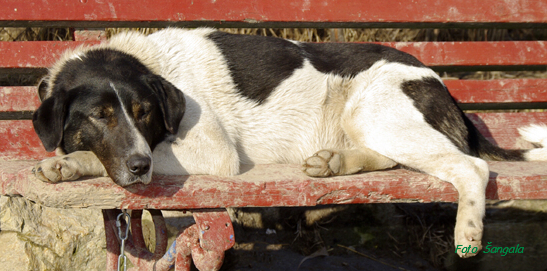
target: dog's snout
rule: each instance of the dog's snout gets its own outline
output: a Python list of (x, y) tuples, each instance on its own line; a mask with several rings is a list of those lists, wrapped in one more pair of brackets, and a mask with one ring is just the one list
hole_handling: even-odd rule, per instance
[(130, 172), (133, 174), (138, 176), (146, 174), (150, 169), (151, 165), (151, 161), (150, 157), (141, 155), (133, 155), (128, 159), (127, 164), (127, 166)]

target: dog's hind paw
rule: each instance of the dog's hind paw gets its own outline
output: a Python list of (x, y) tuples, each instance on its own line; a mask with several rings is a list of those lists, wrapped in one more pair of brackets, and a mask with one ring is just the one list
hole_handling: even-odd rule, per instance
[(72, 158), (65, 156), (58, 156), (39, 161), (32, 170), (33, 174), (39, 179), (45, 182), (54, 183), (61, 181), (65, 181), (74, 180), (78, 179), (81, 175), (78, 170), (79, 163)]
[(462, 258), (466, 258), (471, 257), (477, 255), (482, 248), (481, 242), (483, 227), (481, 219), (474, 221), (470, 219), (466, 222), (462, 222), (458, 221), (455, 228), (455, 241), (456, 253)]
[(302, 166), (303, 172), (312, 177), (326, 177), (335, 175), (339, 175), (341, 168), (341, 156), (338, 152), (331, 150), (321, 150), (305, 160)]

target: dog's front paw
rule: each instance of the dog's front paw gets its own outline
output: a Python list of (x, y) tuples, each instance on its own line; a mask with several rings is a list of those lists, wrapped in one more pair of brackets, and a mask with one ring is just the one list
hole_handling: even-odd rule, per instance
[(341, 157), (339, 153), (335, 151), (329, 150), (321, 150), (305, 160), (302, 166), (302, 170), (309, 176), (316, 177), (326, 177), (339, 174), (341, 167)]
[(58, 156), (43, 160), (36, 164), (32, 171), (37, 178), (45, 182), (54, 183), (61, 181), (67, 181), (74, 180), (78, 179), (81, 175), (78, 170), (78, 163), (73, 159), (69, 157), (65, 156)]
[(481, 220), (474, 221), (470, 219), (461, 223), (456, 223), (455, 234), (455, 241), (456, 253), (462, 258), (466, 258), (471, 257), (477, 255), (482, 248), (481, 242), (482, 236), (483, 225)]

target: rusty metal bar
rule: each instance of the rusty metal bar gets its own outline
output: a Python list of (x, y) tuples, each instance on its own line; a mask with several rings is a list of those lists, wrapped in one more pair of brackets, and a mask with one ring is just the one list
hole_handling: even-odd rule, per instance
[[(224, 252), (233, 246), (235, 242), (233, 228), (229, 215), (224, 209), (215, 209), (213, 210), (200, 210), (193, 213), (196, 224), (180, 231), (181, 232), (175, 241), (167, 251), (167, 233), (165, 221), (160, 210), (150, 210), (155, 227), (156, 242), (154, 254), (150, 252), (146, 247), (142, 233), (142, 210), (132, 210), (131, 215), (131, 233), (125, 248), (127, 257), (133, 266), (129, 270), (134, 271), (149, 270), (166, 271), (175, 266), (175, 270), (190, 270), (192, 260), (197, 268), (202, 271), (219, 270), (224, 260)], [(117, 258), (120, 252), (118, 238), (115, 223), (116, 217), (120, 210), (103, 210), (103, 216), (105, 223), (105, 232), (107, 244), (107, 271), (113, 271), (117, 269)]]

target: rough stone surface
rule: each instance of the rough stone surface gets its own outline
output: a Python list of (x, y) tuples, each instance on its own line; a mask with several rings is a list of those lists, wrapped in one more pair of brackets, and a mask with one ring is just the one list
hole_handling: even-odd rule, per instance
[(101, 211), (97, 209), (62, 209), (43, 207), (20, 197), (12, 197), (0, 196), (0, 252), (0, 270), (20, 271), (33, 270), (105, 270), (106, 248), (104, 234), (104, 229)]

